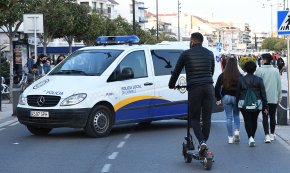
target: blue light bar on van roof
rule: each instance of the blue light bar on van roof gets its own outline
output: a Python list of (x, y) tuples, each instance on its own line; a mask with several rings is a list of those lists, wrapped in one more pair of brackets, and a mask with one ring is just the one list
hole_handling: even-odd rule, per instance
[(131, 44), (135, 44), (139, 43), (140, 39), (135, 35), (131, 35), (127, 36), (101, 36), (97, 38), (96, 43), (99, 44), (109, 45), (122, 44), (127, 44), (125, 43)]

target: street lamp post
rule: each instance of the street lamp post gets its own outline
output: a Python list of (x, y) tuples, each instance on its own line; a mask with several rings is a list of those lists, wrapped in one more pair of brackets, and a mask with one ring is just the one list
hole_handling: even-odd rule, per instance
[(133, 16), (133, 35), (136, 35), (136, 28), (135, 21), (136, 23), (135, 18), (135, 0), (132, 0)]
[[(282, 7), (280, 3), (279, 4), (279, 0), (277, 4), (272, 3), (268, 4), (264, 3), (262, 7), (263, 8), (265, 8), (266, 5), (270, 6), (271, 12), (271, 28), (270, 26), (271, 37), (273, 37), (273, 5), (277, 5), (277, 11), (279, 11), (279, 7)], [(284, 2), (284, 9), (285, 7), (285, 0)], [(271, 0), (267, 0), (269, 1)], [(288, 4), (287, 5), (288, 7)]]
[(158, 19), (159, 21), (158, 17), (159, 13), (158, 15), (158, 0), (156, 0), (156, 29), (157, 39), (158, 42), (159, 38), (159, 26)]
[(180, 41), (180, 12), (181, 12), (180, 10), (181, 6), (180, 8), (181, 2), (180, 4), (179, 0), (178, 1), (178, 41)]

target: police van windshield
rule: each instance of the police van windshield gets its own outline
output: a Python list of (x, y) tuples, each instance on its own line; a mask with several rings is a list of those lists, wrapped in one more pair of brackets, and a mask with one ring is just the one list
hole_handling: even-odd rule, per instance
[(96, 76), (100, 76), (105, 70), (123, 51), (124, 50), (82, 50), (74, 53), (61, 62), (57, 67), (55, 67), (49, 75), (79, 75)]

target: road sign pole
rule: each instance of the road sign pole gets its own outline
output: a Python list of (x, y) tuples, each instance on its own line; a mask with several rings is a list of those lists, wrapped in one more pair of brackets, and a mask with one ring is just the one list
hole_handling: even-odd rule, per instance
[[(289, 76), (290, 72), (290, 57), (289, 59), (290, 55), (290, 44), (289, 35), (287, 35), (287, 72), (288, 88), (288, 100), (287, 98), (288, 104), (287, 102), (288, 108), (290, 107), (290, 84)], [(290, 112), (290, 110), (288, 109), (287, 113), (289, 117), (290, 114), (289, 110)]]

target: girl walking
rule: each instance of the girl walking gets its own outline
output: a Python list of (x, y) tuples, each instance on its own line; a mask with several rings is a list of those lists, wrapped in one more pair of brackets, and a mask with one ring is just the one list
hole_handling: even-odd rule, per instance
[[(239, 78), (242, 76), (239, 71), (237, 64), (237, 61), (235, 57), (230, 57), (232, 58), (228, 58), (224, 71), (219, 76), (216, 83), (215, 88), (216, 104), (219, 105), (222, 103), (225, 111), (227, 121), (227, 125), (228, 143), (230, 144), (234, 142), (239, 142), (240, 140), (239, 131), (240, 127), (240, 123), (239, 110), (237, 105), (236, 94), (239, 82)], [(234, 119), (234, 124), (233, 122)]]
[(268, 110), (268, 108), (265, 89), (262, 78), (261, 78), (253, 74), (256, 70), (256, 63), (252, 61), (249, 61), (245, 63), (244, 68), (247, 73), (246, 75), (241, 78), (239, 83), (237, 99), (241, 102), (245, 100), (247, 94), (248, 88), (252, 89), (254, 93), (257, 98), (261, 103), (258, 109), (254, 111), (249, 111), (244, 109), (242, 105), (238, 105), (244, 118), (244, 122), (246, 131), (249, 139), (249, 143), (248, 143), (250, 147), (254, 147), (255, 145), (255, 139), (254, 141), (256, 131), (257, 129), (257, 122), (258, 116), (261, 110), (265, 113), (267, 114)]

